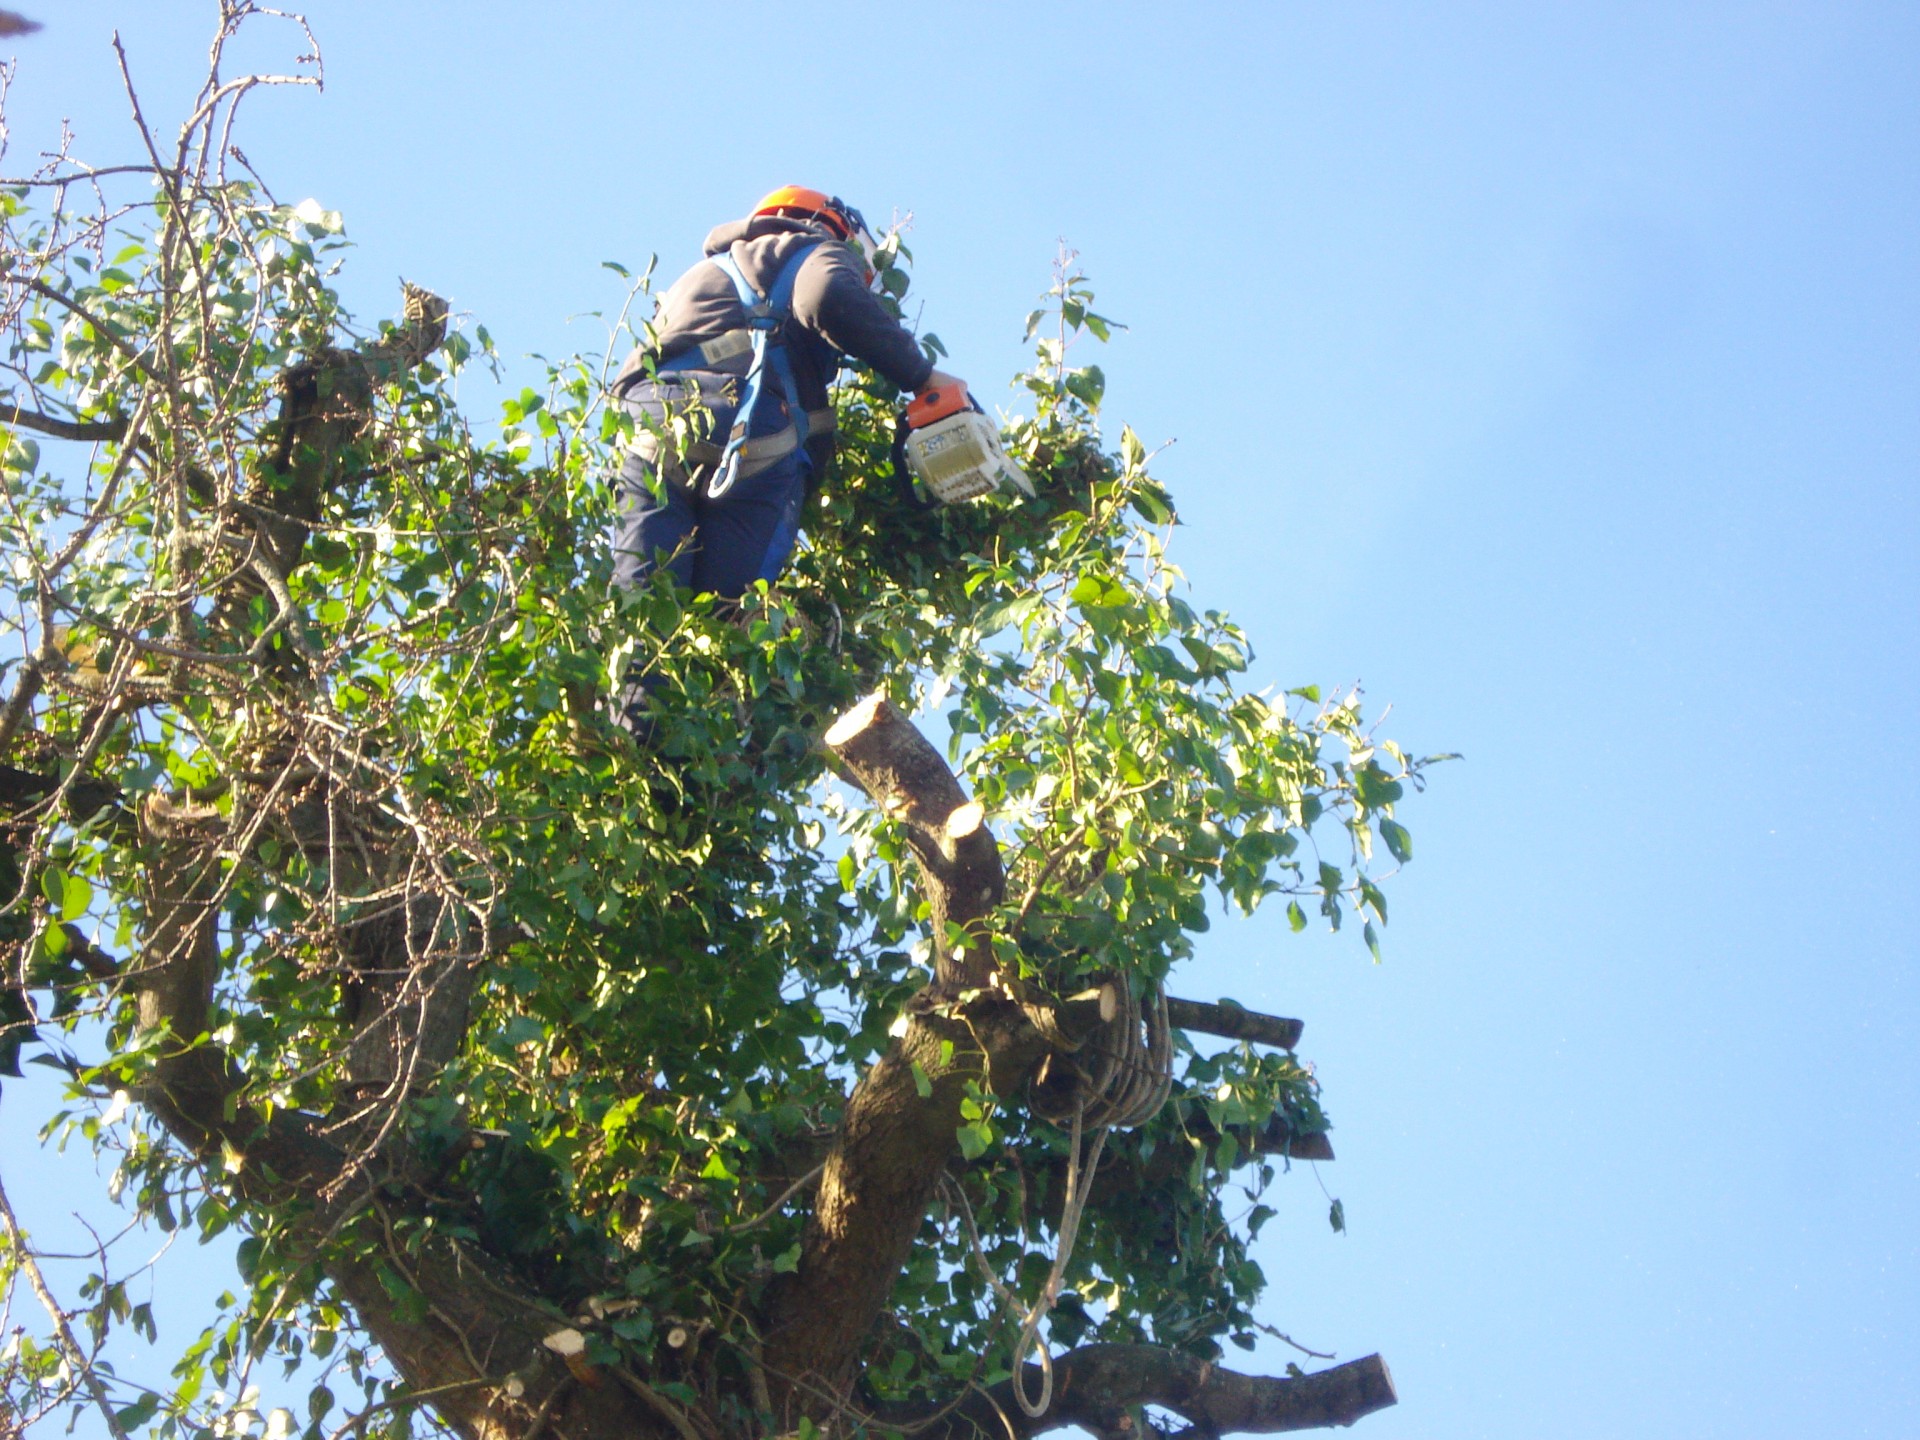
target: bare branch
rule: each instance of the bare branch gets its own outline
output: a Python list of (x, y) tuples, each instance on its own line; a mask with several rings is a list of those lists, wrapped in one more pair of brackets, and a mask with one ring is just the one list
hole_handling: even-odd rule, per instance
[(107, 323), (70, 295), (32, 276), (12, 276), (15, 282), (35, 293), (60, 305), (84, 320), (126, 357), (132, 365), (150, 377), (153, 373), (142, 356), (116, 327)]
[(1168, 1018), (1175, 1027), (1235, 1040), (1244, 1040), (1290, 1050), (1296, 1047), (1305, 1025), (1300, 1020), (1268, 1015), (1247, 1009), (1229, 1000), (1215, 1004), (1167, 997)]
[(89, 1355), (81, 1349), (62, 1309), (53, 1294), (18, 1222), (4, 1188), (0, 1184), (0, 1223), (4, 1223), (7, 1239), (19, 1264), (26, 1270), (31, 1284), (54, 1328), (56, 1341), (68, 1365), (82, 1377), (114, 1440), (128, 1439)]
[(0, 411), (4, 416), (0, 423), (32, 430), (61, 439), (86, 443), (116, 442), (125, 438), (128, 424), (124, 418), (100, 421), (68, 421), (27, 409), (5, 397), (0, 397), (0, 406), (12, 404), (11, 413)]
[[(1243, 1375), (1195, 1357), (1151, 1346), (1110, 1344), (1088, 1346), (1054, 1359), (1054, 1402), (1039, 1419), (1029, 1419), (1015, 1407), (1011, 1380), (971, 1397), (947, 1417), (916, 1432), (919, 1440), (986, 1440), (1011, 1434), (1019, 1440), (1071, 1425), (1109, 1434), (1114, 1418), (1137, 1406), (1155, 1406), (1183, 1416), (1201, 1435), (1284, 1432), (1351, 1425), (1366, 1415), (1398, 1403), (1389, 1369), (1377, 1354), (1308, 1375), (1269, 1377)], [(901, 1424), (907, 1416), (888, 1417)]]
[(951, 926), (971, 931), (1004, 896), (1004, 871), (992, 836), (937, 749), (881, 694), (858, 704), (829, 729), (824, 740), (845, 774), (901, 825), (917, 859), (923, 893), (931, 906), (936, 980), (910, 1004), (907, 1029), (855, 1088), (827, 1162), (797, 1273), (775, 1294), (765, 1335), (767, 1369), (784, 1380), (796, 1405), (814, 1385), (835, 1393), (845, 1386), (855, 1354), (899, 1273), (951, 1152), (968, 1080), (986, 1080), (993, 1049), (1026, 1045), (1024, 1069), (1036, 1064), (1046, 1050), (1018, 1005), (998, 996), (976, 997), (960, 1010), (960, 996), (983, 989), (992, 976), (992, 953), (984, 939), (955, 949), (946, 941)]
[(984, 985), (992, 977), (991, 955), (985, 945), (970, 947), (964, 957), (948, 954), (947, 931), (949, 922), (975, 923), (1004, 897), (1005, 878), (998, 850), (979, 806), (969, 801), (940, 753), (882, 693), (874, 693), (837, 720), (822, 738), (847, 775), (872, 798), (882, 813), (900, 823), (915, 854), (930, 906), (937, 979), (951, 985)]

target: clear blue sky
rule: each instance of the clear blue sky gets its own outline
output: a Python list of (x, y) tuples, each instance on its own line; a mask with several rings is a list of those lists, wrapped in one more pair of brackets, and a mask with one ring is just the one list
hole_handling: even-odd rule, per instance
[[(594, 328), (566, 317), (618, 303), (602, 259), (686, 266), (706, 229), (787, 180), (834, 189), (878, 216), (910, 208), (924, 318), (987, 400), (1022, 362), (1019, 331), (1061, 237), (1080, 250), (1106, 311), (1132, 326), (1107, 352), (1109, 423), (1178, 442), (1161, 463), (1187, 521), (1176, 552), (1202, 602), (1231, 610), (1255, 640), (1259, 683), (1361, 682), (1410, 748), (1465, 752), (1406, 813), (1418, 859), (1395, 883), (1383, 966), (1350, 936), (1290, 938), (1280, 915), (1216, 928), (1186, 989), (1301, 1016), (1338, 1130), (1323, 1182), (1346, 1202), (1350, 1234), (1332, 1236), (1312, 1173), (1288, 1180), (1266, 1250), (1270, 1322), (1317, 1348), (1388, 1356), (1403, 1404), (1362, 1424), (1371, 1437), (1775, 1437), (1920, 1435), (1920, 889), (1910, 877), (1920, 731), (1920, 500), (1920, 8), (1888, 4), (1607, 4), (503, 5), (310, 0), (329, 86), (262, 97), (240, 142), (280, 195), (343, 210), (358, 247), (346, 288), (368, 319), (387, 312), (399, 274), (449, 294), (515, 355), (594, 346)], [(89, 158), (132, 154), (106, 38), (119, 25), (155, 115), (174, 116), (204, 51), (211, 5), (47, 0), (44, 32), (19, 43), (10, 171), (71, 115)], [(24, 1190), (23, 1104), (1, 1108), (8, 1183)], [(53, 1233), (61, 1181), (21, 1197)]]

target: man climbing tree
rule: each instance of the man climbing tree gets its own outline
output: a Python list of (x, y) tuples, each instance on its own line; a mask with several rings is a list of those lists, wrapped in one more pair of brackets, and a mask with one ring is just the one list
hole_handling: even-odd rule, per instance
[(900, 390), (917, 391), (946, 379), (873, 291), (881, 275), (879, 247), (861, 214), (837, 198), (804, 187), (782, 186), (764, 197), (745, 220), (719, 226), (705, 239), (705, 259), (687, 271), (662, 297), (647, 342), (630, 355), (612, 384), (614, 392), (641, 422), (625, 462), (616, 576), (622, 584), (638, 583), (664, 555), (684, 586), (736, 598), (754, 579), (776, 579), (792, 550), (809, 481), (823, 476), (833, 453), (835, 422), (827, 391), (844, 354), (859, 359)]
[[(688, 270), (662, 297), (645, 343), (635, 348), (612, 383), (613, 394), (637, 423), (621, 472), (614, 573), (616, 584), (631, 590), (664, 562), (683, 586), (734, 600), (756, 580), (773, 581), (783, 572), (800, 530), (805, 499), (826, 473), (834, 451), (835, 415), (827, 391), (845, 355), (852, 355), (900, 390), (915, 391), (952, 379), (942, 374), (876, 294), (885, 257), (861, 214), (839, 199), (805, 187), (783, 186), (765, 196), (746, 219), (717, 227), (705, 240), (705, 259)], [(630, 726), (653, 729), (641, 710), (652, 673), (637, 674), (621, 706)]]
[[(1246, 643), (1224, 617), (1190, 607), (1163, 552), (1172, 506), (1131, 431), (1103, 447), (1098, 370), (1069, 364), (1073, 341), (1106, 332), (1082, 277), (1062, 268), (1009, 449), (1038, 484), (1035, 500), (929, 509), (884, 504), (892, 385), (841, 394), (845, 481), (825, 493), (781, 591), (739, 617), (712, 592), (651, 585), (615, 606), (608, 469), (640, 432), (588, 362), (565, 362), (513, 401), (498, 440), (469, 429), (446, 383), (475, 355), (436, 297), (409, 287), (399, 321), (360, 332), (326, 284), (343, 244), (337, 215), (274, 203), (228, 170), (232, 112), (254, 86), (298, 74), (210, 81), (180, 137), (140, 136), (148, 161), (80, 190), (66, 154), (0, 188), (5, 545), (19, 654), (0, 662), (0, 1073), (30, 1054), (65, 1071), (68, 1118), (106, 1157), (112, 1196), (161, 1227), (240, 1231), (238, 1295), (155, 1388), (120, 1378), (103, 1347), (152, 1325), (109, 1244), (71, 1297), (0, 1193), (13, 1312), (47, 1311), (0, 1359), (9, 1425), (90, 1409), (111, 1434), (405, 1434), (432, 1419), (467, 1437), (1027, 1436), (1073, 1424), (1113, 1438), (1171, 1425), (1206, 1435), (1350, 1423), (1395, 1398), (1378, 1356), (1270, 1379), (1222, 1367), (1224, 1344), (1252, 1346), (1263, 1277), (1248, 1248), (1270, 1209), (1237, 1220), (1223, 1192), (1277, 1183), (1290, 1157), (1331, 1158), (1316, 1081), (1294, 1055), (1300, 1023), (1173, 993), (1212, 904), (1361, 918), (1369, 946), (1386, 913), (1373, 862), (1410, 855), (1395, 811), (1423, 767), (1365, 728), (1355, 696), (1248, 694)], [(671, 775), (607, 736), (598, 705), (635, 663), (658, 675)], [(227, 0), (221, 44), (255, 11)]]

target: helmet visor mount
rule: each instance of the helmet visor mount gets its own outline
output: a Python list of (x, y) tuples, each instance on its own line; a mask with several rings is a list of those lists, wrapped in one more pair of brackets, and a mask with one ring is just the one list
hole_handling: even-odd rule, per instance
[(832, 218), (845, 224), (845, 231), (841, 237), (860, 259), (869, 288), (878, 288), (878, 242), (859, 211), (836, 197), (830, 201)]

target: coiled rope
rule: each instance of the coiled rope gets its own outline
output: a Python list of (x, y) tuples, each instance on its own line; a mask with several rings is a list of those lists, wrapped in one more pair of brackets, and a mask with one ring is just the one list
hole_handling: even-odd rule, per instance
[[(1047, 1080), (1029, 1097), (1032, 1112), (1063, 1128), (1076, 1120), (1093, 1130), (1136, 1127), (1157, 1114), (1170, 1093), (1172, 1078), (1171, 1030), (1164, 993), (1156, 987), (1144, 1008), (1125, 980), (1111, 982), (1117, 993), (1116, 1013), (1083, 1041), (1073, 1041), (1063, 1032), (1050, 1009), (1028, 1006), (1028, 1013), (1054, 1050), (1043, 1073)], [(1055, 1066), (1065, 1066), (1072, 1072), (1063, 1086), (1052, 1079)]]

